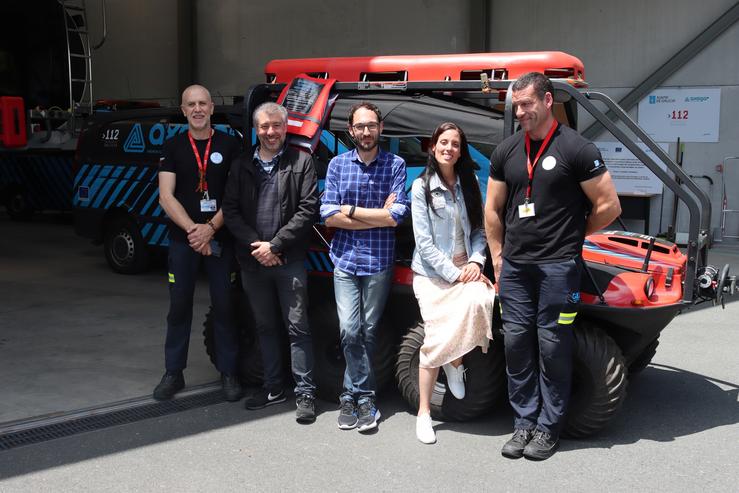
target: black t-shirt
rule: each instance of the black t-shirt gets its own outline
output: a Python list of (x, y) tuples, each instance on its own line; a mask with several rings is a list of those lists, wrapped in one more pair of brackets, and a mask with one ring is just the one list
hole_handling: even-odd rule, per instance
[[(605, 172), (606, 167), (596, 146), (568, 127), (559, 125), (547, 147), (541, 155), (534, 169), (530, 202), (534, 204), (535, 216), (520, 218), (518, 206), (524, 203), (528, 181), (528, 176), (524, 132), (520, 131), (505, 140), (493, 151), (490, 161), (490, 177), (495, 180), (504, 181), (507, 187), (503, 257), (517, 262), (543, 263), (564, 261), (581, 254), (585, 231), (587, 213), (592, 206), (579, 184)], [(531, 141), (531, 158), (532, 164), (542, 142)]]
[[(199, 174), (198, 165), (189, 140), (187, 131), (174, 137), (164, 143), (158, 171), (172, 172), (176, 174), (176, 182), (174, 195), (183, 207), (191, 219), (197, 223), (204, 223), (214, 216), (217, 212), (201, 212), (200, 202), (204, 194), (196, 191), (199, 183)], [(231, 163), (241, 152), (240, 141), (236, 138), (219, 131), (214, 131), (212, 139), (206, 174), (209, 198), (216, 200), (217, 211), (222, 208), (222, 200)], [(169, 225), (170, 240), (187, 241), (187, 233), (170, 220)], [(201, 160), (204, 156), (208, 139), (195, 141)], [(222, 241), (228, 237), (227, 231), (223, 228), (215, 234), (215, 239)]]

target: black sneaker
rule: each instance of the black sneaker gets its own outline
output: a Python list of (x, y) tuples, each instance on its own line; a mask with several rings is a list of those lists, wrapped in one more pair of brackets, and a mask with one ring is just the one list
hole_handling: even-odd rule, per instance
[(240, 383), (238, 377), (234, 376), (235, 375), (222, 374), (221, 377), (222, 390), (224, 394), (226, 400), (230, 402), (234, 402), (240, 400), (243, 394), (243, 391)]
[(155, 388), (153, 392), (153, 398), (156, 400), (169, 400), (178, 392), (184, 388), (185, 384), (183, 375), (181, 371), (170, 372), (168, 371), (163, 376), (159, 384)]
[(524, 454), (524, 450), (525, 448), (532, 438), (533, 434), (533, 430), (523, 429), (516, 429), (511, 437), (504, 445), (500, 453), (505, 457), (516, 459), (521, 458)]
[(353, 400), (343, 399), (340, 404), (340, 413), (338, 419), (338, 427), (343, 430), (347, 430), (355, 428), (357, 425), (358, 419), (355, 405)]
[(296, 420), (298, 423), (305, 424), (313, 423), (316, 419), (315, 408), (315, 401), (314, 397), (306, 394), (300, 394), (296, 400)]
[(364, 432), (369, 431), (377, 427), (377, 424), (381, 416), (380, 411), (376, 407), (372, 400), (367, 400), (362, 402), (358, 406), (358, 421), (357, 423), (359, 432)]
[(539, 430), (536, 430), (532, 439), (526, 446), (523, 452), (525, 458), (533, 460), (545, 460), (552, 456), (556, 451), (559, 445), (559, 439), (550, 434)]
[(260, 389), (245, 399), (245, 408), (249, 410), (255, 410), (264, 408), (268, 406), (280, 403), (285, 402), (286, 398), (283, 389), (273, 394), (273, 393), (264, 389)]

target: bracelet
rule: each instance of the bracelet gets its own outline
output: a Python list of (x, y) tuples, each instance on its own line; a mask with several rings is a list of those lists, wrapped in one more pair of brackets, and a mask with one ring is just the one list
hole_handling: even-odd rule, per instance
[(209, 219), (208, 218), (207, 223), (212, 229), (215, 234), (217, 231), (217, 230), (213, 223), (211, 219)]
[(348, 214), (348, 217), (351, 218), (352, 218), (355, 212), (356, 206), (357, 205), (352, 205)]

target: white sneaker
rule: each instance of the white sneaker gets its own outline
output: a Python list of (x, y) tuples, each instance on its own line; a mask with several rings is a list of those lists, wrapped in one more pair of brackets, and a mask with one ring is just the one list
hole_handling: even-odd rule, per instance
[(452, 364), (444, 364), (443, 368), (447, 378), (447, 385), (453, 396), (461, 401), (465, 396), (464, 373), (464, 367), (461, 363), (456, 369)]
[(436, 442), (436, 436), (432, 426), (432, 422), (431, 418), (429, 414), (423, 414), (418, 416), (417, 415), (416, 426), (416, 435), (419, 441), (425, 444), (432, 444)]

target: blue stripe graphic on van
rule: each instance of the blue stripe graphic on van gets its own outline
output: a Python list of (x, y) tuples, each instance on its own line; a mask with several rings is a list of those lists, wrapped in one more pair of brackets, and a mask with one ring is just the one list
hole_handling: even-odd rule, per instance
[(165, 232), (167, 226), (163, 225), (159, 225), (156, 230), (151, 239), (149, 242), (151, 244), (156, 245), (161, 235)]
[[(109, 199), (106, 203), (104, 207), (106, 210), (109, 209), (124, 187), (124, 186), (128, 185), (128, 181), (120, 181), (111, 195)], [(122, 167), (121, 170), (122, 172)]]

